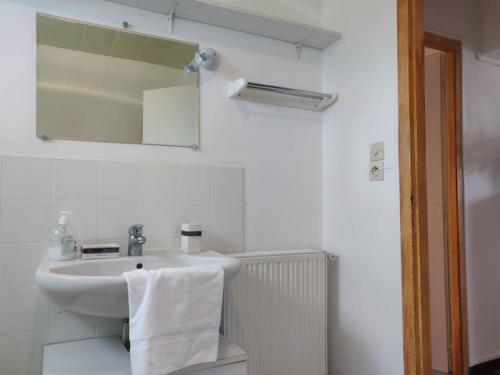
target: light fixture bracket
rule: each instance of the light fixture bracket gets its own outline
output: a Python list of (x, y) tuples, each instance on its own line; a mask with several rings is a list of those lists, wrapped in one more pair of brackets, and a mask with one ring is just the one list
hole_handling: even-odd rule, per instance
[(207, 48), (202, 50), (195, 52), (193, 59), (189, 63), (185, 65), (184, 70), (188, 76), (195, 72), (199, 71), (201, 67), (207, 70), (214, 71), (218, 68), (219, 63), (218, 54), (213, 48)]

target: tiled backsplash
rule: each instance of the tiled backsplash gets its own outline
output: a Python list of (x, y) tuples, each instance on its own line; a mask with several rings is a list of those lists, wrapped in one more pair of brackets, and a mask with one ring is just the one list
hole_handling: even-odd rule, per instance
[(75, 213), (74, 222), (78, 230), (79, 240), (86, 242), (111, 241), (120, 243), (122, 253), (126, 253), (128, 225), (139, 223), (145, 224), (144, 232), (147, 239), (145, 250), (151, 250), (178, 247), (181, 222), (200, 222), (203, 227), (205, 247), (221, 252), (239, 252), (243, 250), (243, 168), (233, 168), (183, 165), (149, 162), (124, 162), (56, 159), (12, 156), (2, 156), (0, 169), (1, 193), (0, 216), (0, 323), (0, 373), (38, 374), (40, 370), (42, 344), (80, 339), (120, 333), (121, 320), (88, 317), (70, 313), (49, 304), (35, 286), (34, 275), (40, 261), (46, 255), (51, 229), (57, 221), (59, 211), (68, 210)]

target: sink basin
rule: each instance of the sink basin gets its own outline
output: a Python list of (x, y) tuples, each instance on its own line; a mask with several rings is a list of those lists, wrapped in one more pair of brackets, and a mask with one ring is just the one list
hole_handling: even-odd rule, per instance
[(166, 251), (137, 257), (123, 257), (110, 259), (88, 260), (78, 260), (59, 262), (44, 260), (39, 267), (36, 274), (36, 280), (38, 285), (51, 302), (69, 311), (87, 315), (115, 318), (128, 318), (128, 294), (126, 280), (121, 276), (123, 272), (135, 270), (140, 262), (143, 269), (151, 270), (163, 268), (172, 268), (202, 266), (220, 266), (224, 269), (225, 285), (238, 274), (241, 266), (238, 260), (212, 251), (208, 251), (198, 254), (184, 254), (177, 251)]

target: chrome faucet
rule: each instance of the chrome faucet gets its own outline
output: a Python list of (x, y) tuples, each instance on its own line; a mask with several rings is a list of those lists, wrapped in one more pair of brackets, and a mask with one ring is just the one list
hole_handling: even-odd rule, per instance
[(128, 256), (142, 256), (143, 252), (143, 245), (146, 241), (146, 239), (143, 235), (143, 230), (144, 226), (141, 224), (130, 225), (129, 230), (128, 252)]

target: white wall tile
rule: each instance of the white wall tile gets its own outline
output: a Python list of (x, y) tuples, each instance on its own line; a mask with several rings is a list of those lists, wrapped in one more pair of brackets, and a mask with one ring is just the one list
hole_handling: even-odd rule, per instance
[(180, 224), (185, 223), (198, 223), (202, 225), (202, 230), (203, 236), (209, 235), (211, 231), (211, 207), (210, 202), (200, 201), (186, 201), (184, 202), (180, 202)]
[(138, 199), (138, 163), (134, 162), (119, 162), (101, 161), (99, 169), (99, 198), (105, 200), (113, 200)]
[(212, 203), (212, 230), (211, 232), (213, 236), (239, 236), (242, 234), (243, 222), (243, 213), (242, 202), (230, 201), (217, 201)]
[(51, 227), (51, 201), (46, 200), (3, 199), (1, 204), (0, 221), (0, 243), (22, 243), (49, 242)]
[(243, 201), (243, 168), (217, 167), (213, 167), (211, 170), (211, 178), (212, 184), (211, 188), (212, 196), (212, 200), (221, 201)]
[(45, 199), (52, 198), (52, 190), (53, 160), (46, 158), (23, 157), (11, 156), (4, 156), (3, 161), (2, 197), (7, 198)]
[(98, 167), (99, 163), (97, 161), (77, 160), (56, 159), (54, 165), (54, 198), (61, 200), (73, 200), (78, 199), (93, 200), (97, 200), (98, 186)]
[(216, 236), (208, 238), (207, 245), (207, 249), (221, 253), (227, 253), (225, 254), (243, 252), (242, 239), (241, 237)]
[(42, 372), (42, 365), (43, 347), (48, 341), (48, 331), (38, 331), (12, 335), (6, 335), (0, 336), (0, 374), (5, 375), (40, 375)]
[(9, 334), (25, 332), (37, 330), (47, 330), (49, 326), (49, 305), (46, 299), (37, 288), (25, 288), (21, 289), (5, 290), (0, 293), (0, 335), (5, 334)]
[(151, 200), (140, 201), (140, 207), (139, 222), (144, 225), (144, 234), (146, 237), (167, 238), (177, 237), (179, 231), (177, 221), (177, 203), (175, 202)]
[(50, 305), (50, 330), (49, 339), (50, 343), (70, 341), (93, 338), (95, 337), (96, 329), (96, 318), (88, 316), (72, 313), (57, 307), (58, 306)]
[(48, 244), (12, 244), (0, 246), (0, 277), (2, 277), (1, 283), (6, 289), (32, 287), (36, 286), (35, 279), (35, 273), (42, 259), (47, 253)]
[(186, 166), (181, 166), (179, 170), (179, 189), (182, 201), (208, 201), (210, 198), (210, 167)]
[(115, 243), (119, 245), (120, 252), (120, 256), (127, 256), (128, 254), (128, 227), (127, 229), (127, 237), (124, 239), (111, 239), (110, 243), (111, 242)]
[[(76, 215), (73, 219), (80, 241), (93, 242), (100, 240), (114, 241), (120, 244), (122, 256), (127, 254), (128, 226), (139, 222), (145, 225), (145, 234), (148, 240), (144, 248), (149, 253), (179, 247), (180, 222), (200, 222), (204, 232), (204, 246), (222, 252), (238, 252), (242, 250), (243, 170), (238, 168), (217, 168), (190, 166), (179, 167), (164, 163), (108, 162), (73, 160), (61, 160), (7, 157), (7, 170), (11, 183), (6, 183), (2, 160), (0, 156), (0, 185), (13, 199), (0, 199), (0, 286), (0, 348), (4, 345), (6, 337), (21, 341), (34, 337), (41, 337), (40, 332), (47, 332), (42, 342), (55, 342), (121, 334), (121, 320), (87, 317), (67, 312), (54, 306), (51, 311), (48, 301), (35, 286), (35, 272), (41, 260), (46, 253), (52, 227), (56, 224), (61, 210), (73, 211)], [(35, 361), (13, 361), (8, 366), (22, 372), (39, 374), (40, 364)], [(0, 360), (0, 373), (4, 370)], [(38, 174), (35, 182), (31, 177)]]
[(179, 249), (179, 238), (153, 238), (147, 236), (147, 240), (144, 246), (144, 251), (152, 253), (153, 252), (170, 249)]
[(99, 202), (98, 236), (99, 239), (107, 239), (122, 240), (128, 238), (128, 230), (129, 226), (138, 223), (138, 201), (110, 200), (112, 201), (103, 201)]
[(173, 164), (157, 163), (140, 163), (139, 168), (139, 199), (158, 199), (176, 201), (177, 199), (177, 165)]
[(60, 211), (69, 211), (74, 213), (75, 215), (71, 217), (71, 221), (77, 229), (77, 241), (84, 241), (93, 240), (97, 239), (98, 219), (98, 201), (66, 200), (55, 200), (54, 205), (52, 223), (53, 228), (57, 224), (60, 215)]

